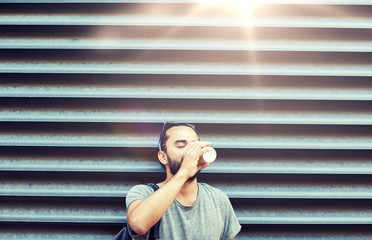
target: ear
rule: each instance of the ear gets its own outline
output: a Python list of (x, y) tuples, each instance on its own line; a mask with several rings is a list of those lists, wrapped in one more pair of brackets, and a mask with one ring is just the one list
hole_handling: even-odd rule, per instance
[(158, 154), (158, 158), (160, 162), (164, 165), (167, 165), (168, 163), (167, 155), (166, 154), (164, 151), (159, 151)]

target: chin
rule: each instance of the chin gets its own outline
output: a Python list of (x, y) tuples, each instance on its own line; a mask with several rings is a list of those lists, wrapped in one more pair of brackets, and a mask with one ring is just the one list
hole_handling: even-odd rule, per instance
[(199, 170), (194, 176), (189, 178), (188, 181), (188, 182), (192, 182), (193, 181), (197, 178), (200, 173), (201, 170)]

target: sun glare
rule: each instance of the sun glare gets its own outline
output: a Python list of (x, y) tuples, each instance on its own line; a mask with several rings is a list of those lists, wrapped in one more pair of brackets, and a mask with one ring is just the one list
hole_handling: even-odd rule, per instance
[(260, 0), (203, 0), (204, 4), (207, 5), (213, 6), (217, 6), (225, 8), (230, 8), (242, 15), (242, 17), (246, 17), (244, 18), (250, 17), (252, 13), (255, 8), (260, 2)]

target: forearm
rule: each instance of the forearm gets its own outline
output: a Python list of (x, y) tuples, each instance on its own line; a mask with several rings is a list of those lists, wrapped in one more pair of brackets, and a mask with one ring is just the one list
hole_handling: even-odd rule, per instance
[[(179, 173), (174, 176), (174, 177), (157, 191), (138, 203), (137, 204), (133, 203), (128, 208), (127, 217), (128, 222), (131, 227), (137, 234), (142, 235), (146, 233), (156, 222), (158, 222), (166, 211), (171, 205), (182, 187), (187, 179), (186, 175)], [(136, 206), (131, 206), (133, 204)]]

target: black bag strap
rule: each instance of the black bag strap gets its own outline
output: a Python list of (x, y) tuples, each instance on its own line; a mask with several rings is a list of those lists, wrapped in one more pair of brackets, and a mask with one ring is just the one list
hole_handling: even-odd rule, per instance
[(154, 192), (155, 191), (159, 189), (159, 186), (157, 184), (153, 183), (147, 183), (143, 184), (146, 185), (152, 188), (153, 188)]
[[(161, 219), (151, 228), (150, 233), (150, 235), (149, 240), (152, 240), (159, 239), (159, 231)], [(154, 192), (158, 190), (159, 188), (160, 187), (156, 184), (152, 183), (146, 183), (145, 185), (149, 186), (150, 187), (154, 190)]]

